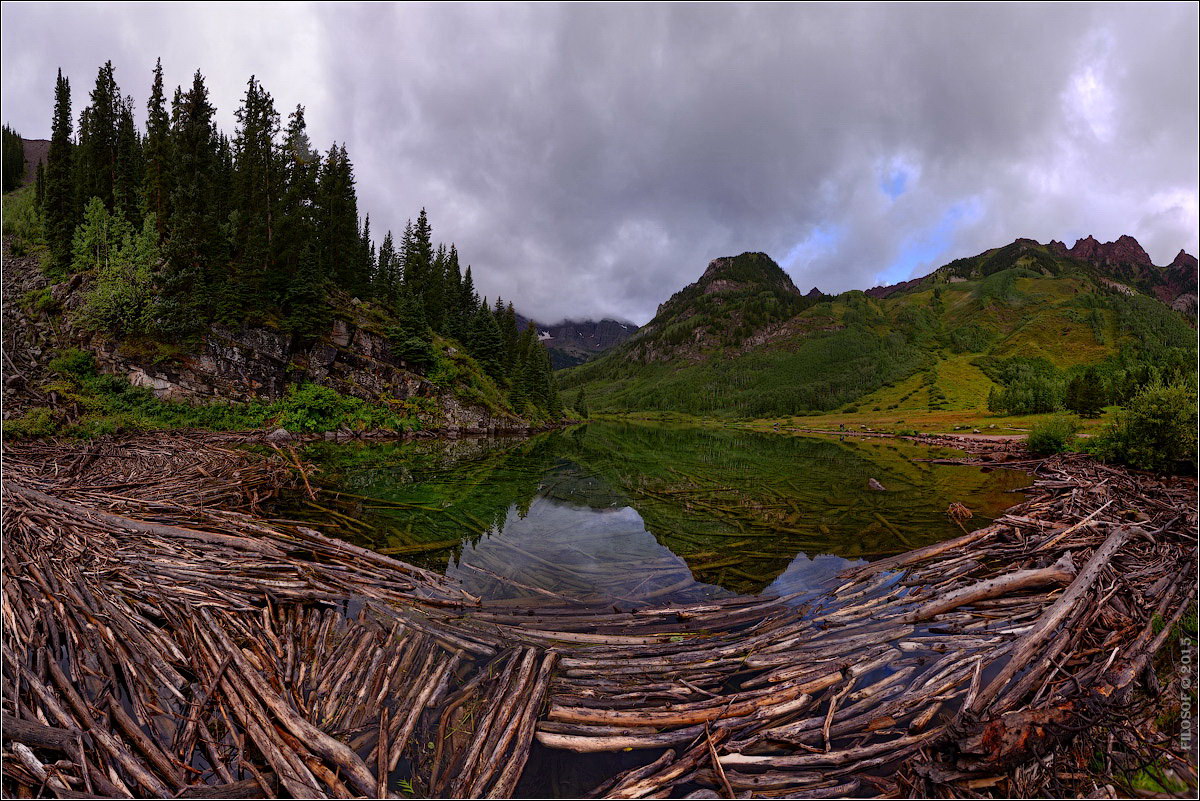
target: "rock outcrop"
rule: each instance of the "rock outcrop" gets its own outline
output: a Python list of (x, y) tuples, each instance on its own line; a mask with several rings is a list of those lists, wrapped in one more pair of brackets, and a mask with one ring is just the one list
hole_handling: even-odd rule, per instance
[[(144, 349), (72, 326), (70, 312), (79, 306), (87, 282), (79, 275), (48, 288), (34, 260), (9, 258), (5, 265), (5, 347), (11, 353), (19, 353), (18, 361), (6, 366), (5, 406), (12, 400), (14, 414), (24, 405), (18, 395), (47, 375), (45, 364), (61, 348), (76, 347), (94, 353), (99, 371), (127, 378), (134, 385), (148, 388), (160, 399), (189, 402), (276, 400), (291, 386), (307, 380), (350, 396), (389, 403), (428, 398), (409, 407), (430, 426), (475, 429), (519, 428), (523, 422), (510, 415), (498, 416), (466, 402), (411, 370), (391, 353), (384, 334), (374, 326), (365, 310), (351, 302), (337, 312), (326, 334), (306, 342), (288, 333), (264, 327), (214, 327), (195, 351), (164, 358), (146, 355)], [(18, 299), (38, 291), (46, 293), (49, 301), (39, 308)]]

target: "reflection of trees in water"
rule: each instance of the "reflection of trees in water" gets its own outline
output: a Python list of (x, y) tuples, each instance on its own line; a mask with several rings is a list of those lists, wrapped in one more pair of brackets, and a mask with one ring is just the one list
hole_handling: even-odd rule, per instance
[[(757, 591), (783, 571), (798, 552), (872, 558), (950, 537), (959, 530), (943, 513), (951, 501), (965, 501), (979, 512), (995, 512), (1015, 501), (1002, 490), (1029, 483), (1021, 474), (986, 474), (971, 468), (937, 466), (913, 460), (930, 455), (927, 449), (891, 441), (865, 442), (779, 436), (737, 431), (634, 425), (590, 426), (579, 440), (578, 461), (620, 487), (659, 540), (688, 561), (697, 577), (744, 591)], [(866, 488), (871, 477), (883, 483), (888, 492), (875, 492)]]
[[(785, 569), (798, 552), (870, 559), (942, 539), (959, 532), (943, 513), (951, 501), (962, 502), (984, 516), (1010, 505), (1015, 499), (1003, 491), (1029, 482), (1022, 474), (915, 462), (930, 451), (898, 441), (839, 441), (725, 430), (614, 423), (594, 423), (523, 440), (424, 441), (381, 445), (319, 445), (305, 453), (324, 467), (326, 483), (380, 502), (348, 499), (349, 513), (369, 522), (356, 539), (368, 545), (429, 566), (444, 566), (460, 540), (475, 542), (486, 533), (502, 531), (512, 509), (523, 519), (538, 496), (579, 509), (602, 510), (633, 506), (657, 541), (685, 559), (696, 578), (744, 592), (761, 590)], [(866, 489), (872, 477), (888, 488), (884, 493)]]

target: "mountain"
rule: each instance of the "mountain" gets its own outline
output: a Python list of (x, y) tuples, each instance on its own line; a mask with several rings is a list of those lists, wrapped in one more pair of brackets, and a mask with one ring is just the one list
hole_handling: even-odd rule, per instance
[(713, 260), (699, 279), (662, 303), (655, 318), (628, 340), (592, 361), (559, 375), (564, 390), (585, 386), (592, 411), (670, 410), (689, 413), (763, 416), (814, 413), (860, 405), (873, 409), (917, 407), (927, 409), (986, 408), (991, 389), (1021, 371), (1043, 374), (1058, 385), (1090, 366), (1104, 371), (1113, 385), (1195, 369), (1195, 318), (1181, 312), (1195, 309), (1196, 261), (1184, 252), (1166, 267), (1155, 267), (1131, 236), (1111, 244), (1082, 239), (1074, 248), (1022, 239), (945, 265), (923, 277), (890, 286), (829, 296), (815, 290), (803, 296), (779, 266), (763, 253), (749, 253)]
[(973, 257), (957, 259), (928, 275), (885, 287), (876, 287), (865, 291), (868, 296), (882, 298), (918, 287), (951, 280), (980, 278), (1005, 269), (1019, 267), (1051, 275), (1082, 271), (1120, 291), (1123, 286), (1155, 297), (1179, 311), (1195, 314), (1197, 306), (1197, 259), (1181, 250), (1172, 263), (1163, 267), (1153, 265), (1149, 256), (1134, 237), (1124, 235), (1112, 242), (1102, 243), (1089, 235), (1068, 249), (1063, 242), (1053, 240), (1043, 245), (1034, 240), (1021, 238), (1006, 246), (989, 250)]
[(22, 183), (28, 184), (34, 182), (38, 165), (45, 163), (49, 151), (50, 141), (45, 139), (22, 139), (25, 163)]
[(578, 365), (627, 340), (639, 329), (637, 325), (608, 318), (599, 321), (587, 320), (579, 321), (568, 319), (548, 326), (517, 313), (517, 329), (522, 330), (532, 324), (538, 332), (539, 338), (550, 354), (552, 366), (556, 370)]
[(795, 316), (824, 297), (817, 289), (803, 296), (790, 278), (770, 257), (763, 253), (744, 253), (738, 256), (712, 260), (699, 280), (676, 293), (659, 306), (655, 318), (640, 330), (621, 351), (627, 359), (643, 363), (666, 362), (676, 359), (697, 361), (713, 350), (744, 345), (756, 332), (773, 331), (772, 327)]

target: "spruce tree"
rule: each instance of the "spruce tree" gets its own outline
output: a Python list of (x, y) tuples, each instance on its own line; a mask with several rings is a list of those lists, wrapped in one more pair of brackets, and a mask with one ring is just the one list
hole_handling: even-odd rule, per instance
[(359, 296), (363, 298), (372, 296), (375, 279), (375, 272), (377, 268), (377, 259), (374, 242), (371, 235), (370, 226), (370, 217), (368, 213), (365, 218), (359, 236), (359, 247), (357, 251), (357, 259), (358, 263), (356, 269), (358, 277), (356, 282)]
[(398, 295), (399, 285), (399, 278), (397, 270), (397, 257), (392, 232), (388, 231), (379, 248), (373, 282), (372, 294), (385, 308), (394, 309)]
[(169, 203), (171, 170), (170, 157), (170, 119), (165, 102), (161, 57), (156, 63), (150, 97), (147, 107), (147, 126), (144, 144), (144, 174), (142, 187), (144, 210), (155, 215), (156, 228), (160, 241), (164, 238), (169, 226)]
[(518, 369), (518, 347), (521, 335), (517, 323), (515, 310), (511, 302), (504, 307), (503, 313), (498, 320), (505, 354), (505, 369), (507, 374), (515, 375)]
[(85, 203), (93, 197), (98, 197), (109, 211), (114, 210), (118, 154), (118, 129), (121, 112), (121, 96), (115, 80), (112, 62), (108, 61), (99, 69), (95, 85), (89, 97), (90, 103), (80, 113), (77, 176), (77, 194), (80, 203)]
[(389, 345), (394, 356), (398, 359), (409, 369), (421, 372), (429, 371), (434, 362), (434, 354), (430, 342), (430, 331), (424, 316), (424, 307), (422, 301), (405, 289), (401, 290), (396, 308), (396, 323), (389, 331)]
[(587, 419), (589, 414), (584, 387), (580, 386), (574, 402), (574, 410), (580, 419)]
[[(284, 307), (285, 316), (294, 331), (300, 323), (299, 308), (311, 309), (317, 301), (324, 303), (326, 277), (321, 268), (316, 214), (317, 184), (321, 158), (313, 149), (307, 133), (303, 106), (298, 105), (290, 116), (281, 151), (282, 178), (285, 184), (279, 215), (279, 231), (274, 240), (276, 250), (275, 261), (276, 269), (270, 280), (272, 294)], [(311, 327), (300, 325), (307, 331)]]
[(1070, 380), (1067, 387), (1064, 400), (1064, 405), (1067, 409), (1076, 413), (1085, 418), (1096, 418), (1102, 414), (1105, 400), (1105, 395), (1098, 376), (1094, 370), (1090, 369), (1084, 373), (1077, 375)]
[(467, 339), (467, 346), (470, 353), (479, 363), (487, 374), (497, 380), (503, 376), (503, 345), (498, 327), (490, 310), (486, 304), (481, 303), (476, 309), (471, 319)]
[(322, 166), (318, 182), (317, 203), (318, 234), (322, 266), (326, 274), (338, 286), (355, 295), (360, 294), (368, 278), (360, 273), (361, 261), (359, 257), (361, 242), (352, 168), (345, 147), (334, 144), (330, 149)]
[(46, 165), (44, 210), (45, 230), (50, 256), (50, 273), (61, 278), (68, 273), (72, 258), (72, 239), (76, 221), (75, 210), (71, 99), (69, 82), (59, 69), (56, 81), (51, 140)]
[(23, 179), (25, 167), (24, 145), (22, 137), (8, 125), (4, 125), (2, 129), (2, 157), (3, 189), (4, 193), (12, 191), (20, 186)]
[(114, 212), (122, 216), (133, 226), (139, 227), (143, 216), (144, 206), (141, 190), (144, 172), (143, 157), (143, 143), (134, 121), (132, 96), (119, 99), (116, 139), (116, 156), (113, 186)]
[(172, 210), (165, 268), (161, 277), (163, 316), (160, 324), (165, 335), (174, 339), (185, 339), (197, 333), (210, 316), (210, 305), (220, 288), (218, 282), (222, 251), (219, 226), (221, 202), (218, 196), (225, 193), (220, 178), (224, 172), (223, 157), (213, 122), (215, 109), (210, 103), (202, 74), (197, 70), (189, 92), (176, 91), (172, 123), (173, 179), (170, 205)]
[(248, 82), (243, 104), (237, 111), (238, 128), (233, 143), (232, 229), (233, 251), (233, 279), (236, 289), (232, 302), (234, 314), (261, 312), (269, 304), (275, 253), (274, 237), (281, 191), (280, 165), (276, 149), (276, 139), (281, 125), (271, 97), (252, 76)]

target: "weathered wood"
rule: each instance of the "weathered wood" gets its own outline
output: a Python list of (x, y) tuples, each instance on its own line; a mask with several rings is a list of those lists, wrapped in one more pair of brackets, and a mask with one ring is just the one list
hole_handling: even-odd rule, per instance
[[(5, 739), (26, 747), (60, 795), (305, 796), (383, 795), (402, 757), (410, 757), (415, 786), (440, 794), (503, 797), (515, 792), (532, 744), (582, 752), (671, 748), (650, 766), (626, 772), (598, 790), (617, 797), (680, 795), (693, 790), (827, 796), (858, 789), (894, 794), (975, 792), (969, 780), (941, 777), (931, 785), (907, 784), (910, 768), (943, 765), (956, 748), (986, 742), (971, 726), (1036, 719), (1048, 705), (1091, 709), (1127, 693), (1191, 602), (1195, 549), (1194, 482), (1166, 482), (1069, 456), (1028, 462), (1040, 481), (1001, 523), (855, 570), (800, 609), (793, 598), (733, 598), (620, 611), (586, 598), (589, 575), (578, 577), (581, 598), (551, 592), (493, 604), (465, 594), (454, 581), (253, 511), (283, 481), (301, 482), (288, 455), (273, 460), (233, 451), (194, 434), (186, 449), (144, 440), (90, 446), (38, 444), (5, 449), (3, 590)], [(11, 763), (18, 792), (34, 793), (42, 781), (27, 756)], [(1129, 509), (1147, 521), (1117, 544), (1113, 538)], [(989, 769), (1019, 767), (1017, 751), (987, 754)], [(1081, 722), (1072, 719), (1053, 736), (1066, 738)], [(426, 726), (437, 726), (435, 746), (427, 750)], [(23, 736), (8, 734), (13, 720), (27, 724)], [(659, 586), (674, 580), (656, 563)], [(1073, 576), (1067, 554), (1086, 566)]]
[(2, 718), (3, 742), (15, 741), (33, 747), (66, 752), (79, 741), (80, 733), (76, 731), (48, 726), (3, 713)]
[(1075, 578), (1075, 570), (1068, 553), (1053, 565), (1046, 568), (1017, 571), (963, 587), (925, 604), (903, 617), (906, 622), (920, 622), (960, 607), (982, 600), (1000, 597), (1019, 590), (1056, 584), (1067, 584)]

